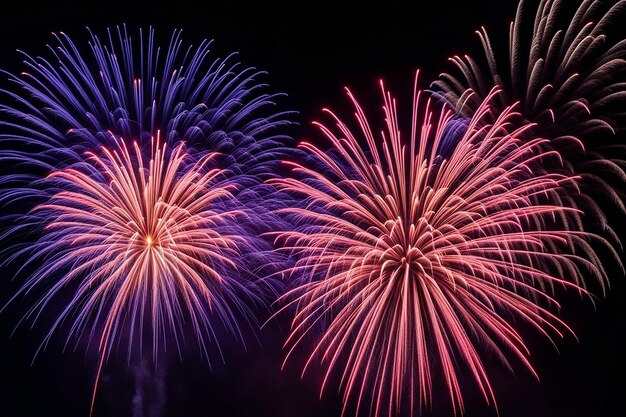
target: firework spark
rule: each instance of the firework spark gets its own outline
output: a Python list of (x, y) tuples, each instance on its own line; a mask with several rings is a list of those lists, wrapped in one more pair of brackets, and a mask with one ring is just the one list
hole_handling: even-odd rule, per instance
[[(337, 127), (317, 124), (333, 146), (327, 153), (307, 142), (301, 144), (309, 163), (290, 162), (295, 177), (272, 180), (282, 191), (302, 197), (302, 205), (282, 211), (296, 226), (296, 230), (276, 234), (285, 251), (299, 255), (299, 261), (289, 272), (304, 276), (297, 287), (283, 296), (296, 311), (287, 343), (288, 357), (309, 339), (315, 340), (303, 373), (318, 361), (326, 367), (322, 393), (336, 371), (344, 394), (344, 411), (353, 400), (357, 411), (368, 407), (374, 416), (393, 415), (406, 408), (412, 411), (433, 403), (433, 384), (443, 381), (455, 412), (464, 410), (460, 375), (469, 375), (489, 404), (496, 404), (483, 353), (489, 352), (510, 368), (510, 358), (519, 361), (535, 376), (528, 349), (517, 326), (529, 326), (552, 341), (571, 331), (557, 315), (558, 304), (551, 291), (564, 288), (584, 293), (585, 279), (592, 275), (604, 285), (607, 278), (587, 241), (595, 237), (575, 230), (579, 211), (561, 205), (558, 189), (573, 185), (575, 179), (559, 174), (535, 173), (535, 165), (560, 162), (557, 152), (543, 150), (544, 139), (519, 140), (530, 126), (509, 130), (510, 120), (517, 116), (510, 107), (498, 115), (489, 115), (493, 91), (471, 120), (455, 119), (451, 110), (434, 111), (429, 98), (425, 106), (416, 80), (410, 137), (406, 141), (401, 133), (395, 101), (382, 85), (386, 128), (377, 138), (366, 115), (349, 90), (359, 129), (355, 130), (327, 110)], [(493, 116), (497, 120), (491, 124), (484, 120)]]
[[(266, 85), (256, 82), (264, 73), (253, 68), (240, 68), (233, 54), (224, 59), (211, 59), (210, 42), (205, 40), (196, 47), (184, 45), (180, 31), (174, 31), (167, 48), (158, 47), (153, 29), (139, 31), (139, 41), (132, 38), (125, 27), (107, 31), (108, 44), (90, 32), (90, 54), (85, 54), (65, 33), (53, 34), (58, 46), (49, 48), (50, 58), (23, 53), (26, 70), (18, 75), (5, 73), (16, 89), (0, 90), (6, 97), (0, 109), (15, 122), (1, 122), (18, 131), (10, 138), (33, 142), (40, 140), (49, 152), (51, 147), (64, 147), (79, 143), (97, 146), (110, 140), (112, 131), (116, 137), (149, 142), (158, 129), (165, 142), (173, 144), (180, 140), (205, 150), (223, 146), (226, 140), (235, 141), (239, 136), (256, 139), (255, 148), (267, 148), (267, 144), (285, 139), (276, 129), (286, 123), (286, 112), (270, 112), (280, 94), (263, 94)], [(248, 152), (255, 150), (245, 147)]]
[(59, 46), (50, 49), (51, 58), (25, 56), (26, 71), (18, 75), (7, 74), (14, 88), (2, 90), (0, 146), (0, 196), (4, 265), (23, 263), (16, 274), (27, 278), (14, 298), (44, 292), (21, 321), (37, 321), (44, 310), (53, 311), (69, 292), (69, 299), (56, 317), (40, 348), (46, 348), (54, 334), (67, 330), (66, 342), (97, 339), (100, 359), (97, 381), (114, 345), (128, 348), (128, 355), (143, 351), (144, 340), (150, 340), (154, 361), (158, 351), (173, 343), (180, 355), (187, 331), (192, 333), (207, 360), (210, 344), (219, 348), (217, 331), (226, 330), (242, 342), (243, 332), (237, 321), (248, 327), (257, 323), (250, 310), (264, 306), (270, 293), (277, 291), (273, 280), (263, 278), (273, 272), (277, 254), (270, 253), (271, 245), (258, 236), (271, 229), (274, 217), (265, 206), (263, 196), (270, 188), (262, 180), (274, 175), (273, 168), (288, 138), (279, 131), (287, 122), (288, 113), (270, 110), (279, 95), (263, 93), (266, 86), (255, 81), (264, 74), (251, 68), (243, 69), (231, 58), (210, 60), (208, 41), (187, 49), (176, 30), (166, 50), (158, 47), (152, 28), (146, 34), (140, 30), (138, 44), (122, 29), (107, 32), (108, 44), (91, 34), (90, 53), (85, 55), (63, 32), (55, 36)]
[[(626, 101), (626, 40), (618, 30), (617, 20), (624, 17), (626, 1), (615, 1), (609, 8), (605, 3), (595, 0), (585, 0), (572, 10), (569, 2), (542, 0), (539, 4), (530, 38), (526, 38), (526, 1), (520, 1), (515, 19), (510, 26), (508, 61), (502, 61), (492, 45), (485, 27), (477, 31), (486, 57), (484, 64), (468, 56), (456, 56), (450, 59), (459, 71), (460, 77), (445, 73), (432, 85), (457, 109), (470, 117), (480, 106), (493, 87), (498, 86), (503, 91), (492, 102), (492, 108), (501, 110), (519, 101), (522, 118), (537, 124), (526, 137), (532, 139), (538, 135), (550, 139), (549, 145), (558, 150), (565, 160), (564, 171), (581, 176), (581, 193), (574, 196), (573, 202), (589, 214), (593, 214), (606, 233), (612, 234), (603, 209), (598, 201), (609, 201), (623, 213), (626, 209), (624, 203), (626, 197), (622, 191), (626, 180), (625, 170), (626, 148), (615, 140), (615, 133), (623, 130), (623, 108)], [(570, 19), (564, 18), (571, 9)], [(496, 117), (500, 112), (494, 111), (492, 116)], [(493, 117), (484, 121), (493, 122)]]
[[(0, 202), (3, 206), (4, 238), (18, 238), (18, 244), (6, 250), (16, 259), (30, 250), (17, 251), (20, 239), (50, 223), (60, 213), (40, 207), (48, 207), (58, 185), (72, 187), (67, 171), (85, 168), (85, 154), (97, 155), (103, 145), (112, 153), (105, 160), (112, 164), (124, 164), (124, 170), (137, 175), (142, 166), (128, 166), (130, 162), (143, 164), (144, 155), (122, 152), (126, 145), (122, 141), (137, 141), (137, 149), (155, 151), (154, 136), (159, 131), (160, 140), (181, 152), (177, 144), (184, 142), (186, 147), (184, 152), (201, 159), (210, 154), (212, 169), (221, 169), (220, 181), (209, 183), (234, 193), (233, 200), (250, 203), (253, 209), (231, 226), (231, 231), (240, 231), (247, 241), (262, 245), (256, 236), (268, 228), (260, 195), (266, 189), (260, 179), (272, 174), (272, 166), (284, 146), (284, 137), (277, 129), (287, 123), (287, 113), (267, 111), (279, 95), (262, 94), (265, 85), (254, 80), (263, 74), (251, 68), (240, 70), (232, 58), (211, 60), (209, 53), (210, 42), (204, 41), (197, 47), (184, 47), (179, 31), (175, 31), (166, 50), (156, 44), (154, 30), (139, 33), (139, 42), (133, 41), (124, 28), (107, 32), (108, 44), (91, 33), (90, 54), (84, 54), (63, 32), (55, 36), (59, 46), (50, 49), (53, 59), (24, 55), (27, 70), (19, 75), (6, 74), (17, 89), (0, 91), (3, 96), (0, 111), (3, 115), (0, 156), (4, 168), (0, 177)], [(110, 195), (100, 203), (105, 206), (117, 203), (134, 192), (137, 196), (144, 191), (118, 187), (110, 190)], [(39, 247), (54, 256), (52, 248), (66, 244), (63, 233), (48, 228), (44, 238), (51, 244), (50, 248)], [(159, 169), (168, 169), (172, 176), (168, 181), (178, 181), (178, 167), (187, 166), (176, 158), (170, 162), (160, 150), (163, 160)], [(104, 164), (91, 165), (92, 177), (102, 179), (106, 172), (96, 173)], [(148, 240), (161, 241), (158, 236), (145, 235), (134, 244), (146, 244)], [(138, 213), (119, 218), (139, 221)], [(91, 242), (90, 234), (76, 242), (82, 244)], [(179, 259), (196, 262), (201, 260), (187, 257)], [(123, 240), (112, 240), (110, 244), (124, 244)], [(113, 158), (114, 150), (125, 157)], [(139, 187), (140, 181), (125, 185)], [(206, 224), (198, 223), (203, 234)], [(260, 253), (267, 254), (268, 245)], [(111, 171), (111, 175), (123, 172)]]
[(78, 340), (85, 334), (99, 334), (100, 368), (117, 340), (124, 338), (131, 352), (134, 343), (142, 344), (145, 333), (152, 334), (152, 352), (156, 356), (160, 344), (172, 338), (179, 351), (186, 325), (193, 329), (198, 344), (208, 358), (206, 342), (215, 339), (214, 322), (218, 322), (238, 337), (242, 337), (236, 319), (242, 313), (250, 321), (254, 320), (249, 308), (252, 302), (260, 301), (253, 290), (253, 284), (240, 275), (235, 260), (247, 251), (260, 250), (244, 238), (245, 234), (235, 226), (237, 219), (246, 215), (243, 210), (226, 209), (238, 185), (234, 182), (224, 182), (224, 170), (212, 167), (216, 154), (209, 153), (196, 160), (181, 144), (171, 151), (155, 140), (150, 160), (145, 162), (137, 142), (130, 150), (122, 140), (115, 149), (102, 148), (100, 154), (90, 153), (84, 162), (49, 175), (47, 179), (50, 187), (58, 190), (47, 203), (37, 206), (33, 214), (46, 224), (46, 231), (39, 242), (12, 255), (29, 259), (24, 266), (39, 265), (15, 297), (26, 293), (37, 287), (48, 286), (46, 292), (23, 318), (28, 319), (38, 315), (63, 289), (72, 288), (74, 293), (54, 322), (43, 343), (42, 348), (62, 324), (71, 320), (67, 343), (74, 337)]
[(126, 140), (136, 140), (139, 144), (150, 143), (158, 130), (164, 142), (174, 146), (181, 140), (198, 152), (218, 152), (222, 154), (221, 165), (238, 176), (244, 199), (258, 199), (255, 194), (264, 192), (259, 185), (262, 179), (272, 175), (274, 165), (288, 139), (279, 129), (288, 124), (289, 112), (271, 111), (280, 95), (262, 93), (266, 86), (255, 81), (264, 74), (252, 68), (240, 68), (231, 55), (225, 59), (210, 59), (210, 42), (204, 41), (197, 47), (184, 47), (180, 31), (175, 31), (167, 48), (160, 48), (156, 42), (154, 30), (139, 31), (139, 42), (131, 38), (125, 28), (107, 32), (108, 44), (91, 33), (90, 54), (84, 54), (65, 33), (55, 34), (58, 45), (50, 48), (51, 59), (24, 54), (26, 71), (18, 75), (6, 73), (12, 89), (0, 89), (0, 114), (4, 115), (0, 123), (0, 161), (4, 165), (0, 181), (0, 201), (13, 216), (12, 220), (20, 221), (23, 213), (50, 198), (46, 182), (40, 180), (51, 172), (82, 161), (86, 151), (93, 151), (103, 145), (118, 146), (113, 138), (120, 137)]

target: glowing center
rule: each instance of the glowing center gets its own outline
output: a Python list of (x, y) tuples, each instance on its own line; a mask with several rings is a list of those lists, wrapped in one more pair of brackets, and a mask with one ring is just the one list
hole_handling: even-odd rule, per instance
[(153, 242), (153, 240), (151, 236), (147, 236), (146, 239), (146, 245), (148, 246), (152, 246)]

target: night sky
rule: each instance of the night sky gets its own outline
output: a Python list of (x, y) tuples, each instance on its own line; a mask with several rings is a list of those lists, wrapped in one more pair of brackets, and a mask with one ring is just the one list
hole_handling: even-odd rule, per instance
[[(204, 38), (214, 39), (215, 57), (238, 51), (243, 64), (268, 71), (272, 90), (288, 93), (280, 106), (300, 112), (295, 118), (301, 125), (291, 132), (298, 140), (305, 139), (326, 145), (311, 124), (326, 106), (343, 111), (346, 101), (342, 87), (349, 86), (377, 117), (380, 105), (377, 81), (381, 76), (403, 104), (408, 106), (415, 69), (421, 69), (421, 86), (426, 87), (442, 71), (453, 69), (446, 59), (456, 53), (480, 54), (480, 44), (473, 32), (482, 25), (487, 27), (496, 45), (507, 43), (508, 25), (514, 15), (517, 1), (446, 1), (418, 2), (410, 8), (382, 3), (375, 8), (349, 10), (336, 3), (285, 4), (269, 3), (250, 7), (238, 2), (193, 2), (178, 0), (165, 5), (100, 2), (86, 2), (70, 6), (53, 2), (43, 8), (24, 1), (13, 1), (11, 10), (0, 13), (0, 68), (12, 72), (21, 71), (20, 49), (32, 55), (45, 54), (45, 45), (53, 40), (49, 33), (59, 30), (70, 35), (76, 44), (85, 47), (88, 36), (85, 26), (101, 35), (106, 28), (125, 23), (133, 35), (138, 27), (154, 26), (163, 44), (173, 29), (182, 28), (185, 43), (197, 44)], [(110, 362), (103, 374), (94, 416), (136, 416), (137, 401), (143, 400), (147, 416), (340, 417), (342, 403), (335, 384), (319, 399), (319, 374), (313, 372), (300, 379), (301, 359), (297, 357), (281, 371), (283, 354), (281, 346), (287, 334), (287, 318), (278, 318), (259, 332), (259, 343), (249, 336), (247, 349), (224, 338), (225, 365), (217, 358), (209, 367), (192, 348), (181, 362), (175, 357), (164, 358), (162, 367), (156, 370), (136, 363), (128, 368), (123, 354)], [(562, 316), (579, 337), (565, 336), (556, 349), (545, 340), (528, 333), (531, 358), (541, 379), (539, 383), (520, 366), (513, 375), (494, 360), (489, 369), (499, 407), (499, 417), (606, 417), (626, 415), (625, 348), (618, 343), (626, 329), (626, 277), (609, 264), (612, 288), (604, 299), (600, 293), (596, 303), (574, 296), (563, 298)], [(30, 364), (46, 327), (21, 326), (12, 337), (11, 332), (27, 304), (19, 303), (0, 314), (0, 417), (63, 417), (88, 415), (97, 358), (81, 351), (63, 353), (60, 341), (53, 343)], [(497, 416), (493, 408), (487, 407), (469, 379), (465, 385), (466, 417)], [(0, 270), (0, 302), (3, 306), (19, 283), (11, 282), (11, 269)], [(452, 416), (445, 395), (434, 394), (441, 400), (427, 416)], [(0, 86), (6, 87), (6, 77), (0, 77)], [(259, 313), (262, 322), (268, 313)]]

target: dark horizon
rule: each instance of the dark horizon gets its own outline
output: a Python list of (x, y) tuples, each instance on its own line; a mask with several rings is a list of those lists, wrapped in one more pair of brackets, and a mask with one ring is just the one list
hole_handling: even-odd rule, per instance
[[(54, 42), (50, 32), (66, 32), (78, 46), (87, 47), (88, 30), (103, 36), (106, 29), (125, 24), (132, 35), (140, 28), (154, 27), (161, 44), (166, 43), (173, 29), (182, 29), (184, 43), (196, 45), (204, 39), (213, 39), (214, 57), (236, 52), (241, 63), (266, 71), (271, 91), (287, 93), (279, 106), (299, 112), (292, 132), (297, 141), (306, 139), (327, 147), (322, 135), (310, 123), (322, 116), (321, 108), (329, 107), (348, 117), (351, 113), (343, 88), (347, 85), (367, 107), (372, 118), (380, 108), (379, 78), (405, 104), (410, 101), (415, 70), (420, 69), (421, 88), (427, 88), (440, 73), (454, 69), (446, 59), (455, 53), (480, 56), (480, 42), (474, 31), (485, 25), (497, 47), (506, 46), (509, 22), (514, 18), (517, 1), (478, 0), (473, 2), (457, 1), (431, 2), (406, 8), (394, 4), (373, 9), (345, 11), (336, 4), (308, 7), (295, 3), (246, 6), (240, 4), (181, 1), (169, 6), (85, 2), (79, 5), (51, 4), (38, 8), (27, 2), (15, 2), (0, 18), (0, 69), (13, 73), (23, 70), (19, 49), (32, 56), (47, 55), (46, 45)], [(271, 322), (258, 332), (259, 343), (249, 336), (247, 349), (228, 338), (224, 338), (225, 365), (216, 357), (211, 370), (194, 349), (180, 362), (172, 354), (157, 371), (139, 364), (128, 369), (123, 348), (103, 373), (93, 417), (133, 415), (133, 402), (140, 399), (163, 409), (161, 416), (340, 417), (343, 402), (335, 384), (319, 398), (319, 375), (312, 371), (300, 380), (302, 358), (289, 361), (285, 369), (280, 370), (284, 355), (281, 347), (288, 333), (288, 320), (283, 317)], [(528, 334), (532, 362), (541, 380), (537, 382), (525, 368), (514, 365), (515, 376), (495, 360), (488, 366), (500, 414), (488, 406), (469, 380), (465, 387), (465, 417), (609, 417), (626, 415), (624, 371), (626, 367), (622, 336), (626, 329), (626, 279), (616, 266), (607, 264), (612, 285), (605, 298), (598, 290), (595, 305), (588, 299), (571, 293), (562, 298), (561, 316), (578, 337), (567, 335), (553, 347), (546, 338)], [(11, 332), (28, 304), (19, 302), (0, 314), (0, 417), (43, 417), (88, 416), (98, 357), (81, 350), (62, 352), (62, 338), (58, 338), (30, 364), (47, 327), (22, 325), (11, 338)], [(447, 396), (438, 394), (432, 412), (424, 411), (423, 417), (453, 416)], [(0, 307), (10, 298), (18, 283), (10, 281), (10, 268), (3, 268)], [(0, 76), (0, 88), (6, 88), (6, 76)], [(261, 314), (259, 320), (264, 323), (269, 314)]]

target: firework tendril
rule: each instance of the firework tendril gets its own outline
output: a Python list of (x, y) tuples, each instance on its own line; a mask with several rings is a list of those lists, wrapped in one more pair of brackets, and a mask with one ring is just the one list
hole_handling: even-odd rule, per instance
[(568, 290), (587, 295), (586, 282), (593, 277), (604, 287), (607, 278), (589, 242), (602, 239), (576, 229), (581, 212), (560, 202), (561, 189), (576, 186), (576, 178), (535, 169), (548, 163), (560, 163), (560, 154), (543, 148), (546, 139), (520, 140), (530, 125), (512, 129), (510, 121), (517, 116), (512, 107), (492, 115), (491, 103), (498, 91), (492, 91), (471, 119), (459, 119), (451, 109), (438, 107), (418, 89), (416, 80), (411, 124), (405, 136), (398, 118), (397, 102), (383, 87), (385, 126), (378, 136), (352, 92), (347, 91), (355, 110), (356, 129), (328, 110), (333, 125), (316, 123), (333, 147), (325, 152), (307, 141), (299, 144), (306, 156), (303, 162), (287, 162), (292, 169), (292, 177), (271, 180), (283, 192), (299, 197), (301, 205), (280, 211), (295, 225), (295, 229), (276, 234), (276, 241), (287, 252), (299, 258), (289, 272), (300, 278), (297, 286), (284, 296), (285, 309), (296, 309), (287, 343), (287, 360), (299, 348), (313, 344), (302, 373), (320, 363), (324, 368), (322, 392), (337, 373), (344, 396), (344, 413), (351, 401), (358, 411), (367, 407), (374, 416), (394, 415), (403, 409), (414, 410), (432, 405), (434, 385), (443, 382), (455, 413), (464, 410), (461, 375), (469, 375), (490, 405), (497, 403), (486, 368), (487, 352), (510, 368), (515, 360), (536, 376), (520, 327), (531, 328), (552, 342), (572, 331), (558, 316), (559, 305), (553, 295), (555, 291)]
[(240, 68), (231, 55), (223, 60), (210, 58), (208, 41), (196, 47), (185, 47), (178, 30), (174, 32), (167, 48), (159, 48), (153, 30), (139, 32), (139, 43), (122, 28), (107, 32), (108, 43), (91, 34), (89, 53), (84, 53), (63, 33), (56, 35), (57, 46), (49, 48), (50, 58), (25, 56), (26, 71), (18, 75), (8, 74), (10, 88), (0, 90), (2, 96), (0, 129), (0, 196), (4, 265), (11, 265), (23, 283), (10, 302), (39, 295), (21, 321), (39, 321), (46, 310), (55, 317), (39, 349), (46, 348), (54, 334), (66, 332), (65, 346), (96, 340), (100, 359), (95, 384), (115, 346), (127, 347), (128, 361), (134, 353), (142, 355), (147, 343), (155, 363), (159, 352), (172, 345), (182, 357), (184, 340), (195, 340), (205, 358), (210, 361), (209, 344), (218, 347), (224, 330), (243, 343), (244, 327), (255, 330), (257, 314), (280, 289), (272, 278), (277, 255), (260, 235), (275, 228), (276, 216), (266, 207), (264, 195), (271, 191), (262, 180), (276, 176), (275, 163), (283, 153), (287, 138), (280, 129), (288, 123), (289, 113), (273, 110), (278, 94), (265, 94), (266, 85), (256, 81), (264, 74), (251, 68)]
[(622, 215), (626, 212), (624, 188), (626, 181), (626, 148), (620, 138), (624, 130), (624, 106), (626, 102), (626, 39), (617, 22), (623, 22), (626, 15), (626, 1), (621, 0), (607, 3), (595, 0), (585, 0), (575, 7), (569, 2), (543, 0), (539, 3), (534, 20), (528, 19), (527, 1), (520, 1), (515, 18), (510, 26), (508, 54), (502, 54), (493, 46), (487, 31), (483, 26), (477, 33), (484, 51), (484, 60), (476, 60), (468, 55), (449, 58), (459, 72), (444, 73), (433, 84), (433, 88), (458, 110), (470, 118), (480, 106), (493, 87), (503, 90), (492, 102), (493, 115), (484, 122), (492, 122), (504, 108), (519, 102), (520, 119), (514, 123), (532, 122), (536, 125), (523, 136), (531, 140), (538, 136), (551, 140), (545, 145), (559, 151), (564, 159), (563, 170), (565, 175), (580, 176), (581, 193), (564, 196), (587, 213), (605, 234), (615, 241), (619, 240), (611, 228), (606, 207), (614, 207)]

